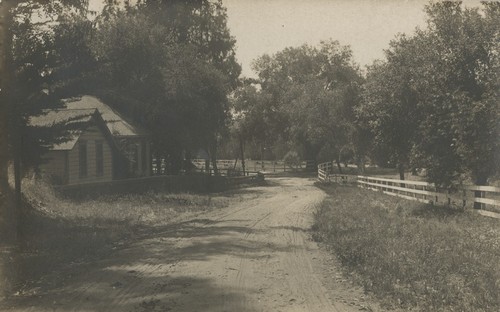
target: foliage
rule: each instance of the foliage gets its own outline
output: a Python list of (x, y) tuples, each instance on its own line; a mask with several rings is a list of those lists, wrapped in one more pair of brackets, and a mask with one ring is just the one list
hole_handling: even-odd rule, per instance
[[(42, 161), (40, 157), (47, 145), (55, 139), (64, 135), (64, 129), (55, 126), (51, 131), (38, 131), (28, 126), (29, 117), (42, 114), (44, 109), (57, 107), (60, 103), (51, 91), (55, 85), (61, 83), (57, 68), (62, 61), (58, 60), (51, 30), (56, 20), (68, 11), (81, 12), (84, 8), (84, 1), (77, 0), (45, 1), (14, 1), (6, 0), (1, 2), (0, 38), (1, 42), (0, 65), (1, 78), (0, 87), (0, 193), (8, 195), (9, 189), (7, 181), (7, 168), (12, 160), (14, 166), (15, 204), (2, 203), (10, 214), (7, 218), (12, 228), (16, 227), (18, 217), (17, 213), (21, 202), (21, 185), (22, 171), (38, 165)], [(71, 76), (67, 75), (64, 79), (70, 79), (78, 73), (73, 72)]]
[(364, 102), (357, 110), (359, 118), (367, 120), (374, 134), (373, 145), (379, 154), (389, 155), (389, 161), (400, 168), (400, 171), (404, 172), (404, 168), (409, 162), (410, 153), (418, 122), (417, 97), (410, 84), (410, 76), (412, 56), (402, 52), (411, 51), (411, 49), (405, 47), (413, 43), (402, 36), (398, 42), (392, 42), (392, 49), (387, 52), (387, 63), (377, 63), (370, 67), (363, 93)]
[(254, 143), (249, 146), (255, 146), (255, 150), (253, 154), (259, 155), (258, 158), (262, 157), (263, 149), (270, 146), (279, 140), (278, 129), (282, 124), (281, 116), (274, 106), (269, 95), (265, 93), (258, 91), (257, 86), (248, 81), (245, 82), (235, 90), (231, 98), (231, 108), (233, 120), (233, 131), (244, 148), (249, 143)]
[(431, 3), (426, 7), (428, 28), (424, 30), (418, 30), (411, 36), (400, 36), (391, 42), (390, 47), (386, 52), (386, 61), (370, 66), (363, 94), (363, 103), (358, 109), (358, 118), (368, 124), (374, 136), (374, 155), (389, 155), (389, 161), (401, 168), (410, 165), (413, 169), (427, 168), (428, 180), (444, 186), (460, 182), (465, 173), (470, 175), (476, 184), (486, 184), (489, 177), (499, 171), (500, 136), (498, 94), (499, 86), (498, 69), (500, 64), (498, 55), (500, 30), (500, 5), (496, 3), (484, 4), (482, 12), (477, 9), (463, 8), (460, 2)]
[(442, 207), (434, 207), (399, 199), (374, 192), (350, 187), (336, 187), (327, 189), (329, 196), (318, 208), (315, 217), (315, 237), (332, 247), (352, 279), (357, 281), (368, 291), (382, 300), (387, 308), (401, 308), (405, 310), (428, 311), (490, 311), (499, 309), (500, 280), (500, 267), (496, 257), (500, 251), (498, 220), (485, 218), (471, 212), (460, 212)]
[(143, 1), (134, 6), (129, 4), (123, 10), (109, 3), (104, 14), (98, 19), (99, 31), (93, 41), (93, 51), (100, 64), (101, 90), (96, 91), (118, 110), (134, 117), (138, 123), (152, 132), (154, 156), (158, 159), (165, 159), (172, 174), (181, 170), (183, 156), (189, 158), (189, 153), (203, 147), (214, 159), (219, 138), (225, 133), (228, 120), (228, 105), (227, 94), (235, 84), (240, 71), (234, 57), (234, 40), (230, 35), (226, 26), (226, 13), (220, 2), (199, 1), (195, 2), (157, 1)]
[(275, 113), (280, 117), (278, 125), (273, 124), (273, 131), (283, 139), (292, 143), (291, 145), (303, 151), (303, 157), (307, 159), (316, 160), (322, 147), (327, 143), (335, 147), (337, 154), (344, 146), (349, 144), (349, 137), (352, 130), (354, 117), (353, 108), (359, 98), (359, 87), (362, 79), (356, 66), (352, 60), (352, 53), (349, 47), (341, 46), (337, 41), (323, 41), (316, 47), (305, 45), (295, 48), (291, 47), (279, 52), (272, 56), (266, 55), (262, 56), (255, 61), (254, 68), (258, 74), (261, 91), (269, 100), (267, 109)]
[(283, 160), (286, 165), (293, 168), (298, 168), (301, 164), (301, 160), (297, 152), (293, 151), (289, 151), (284, 157)]

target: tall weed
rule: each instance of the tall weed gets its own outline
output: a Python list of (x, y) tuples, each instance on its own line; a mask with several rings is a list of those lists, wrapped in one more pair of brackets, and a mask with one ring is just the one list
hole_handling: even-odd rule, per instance
[(380, 193), (351, 187), (333, 187), (326, 190), (330, 195), (318, 208), (315, 217), (316, 238), (331, 246), (348, 271), (367, 290), (383, 300), (387, 308), (395, 308), (414, 309), (420, 311), (500, 311), (500, 221), (483, 217), (469, 211), (462, 212), (443, 207), (434, 207), (385, 195)]

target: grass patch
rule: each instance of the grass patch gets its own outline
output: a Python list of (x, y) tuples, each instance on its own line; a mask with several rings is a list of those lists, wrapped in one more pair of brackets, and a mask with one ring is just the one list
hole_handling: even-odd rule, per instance
[(442, 207), (434, 207), (385, 195), (380, 193), (353, 187), (332, 186), (325, 190), (330, 194), (319, 206), (315, 215), (315, 238), (331, 247), (353, 279), (381, 300), (386, 308), (400, 308), (421, 311), (500, 311), (500, 220), (485, 218), (470, 211), (464, 212)]
[(48, 184), (30, 181), (23, 181), (23, 190), (25, 198), (25, 207), (22, 213), (18, 243), (8, 255), (0, 258), (0, 271), (9, 271), (11, 290), (22, 292), (31, 288), (47, 273), (58, 270), (61, 266), (98, 259), (126, 241), (142, 235), (147, 235), (161, 228), (206, 211), (223, 208), (240, 197), (225, 194), (206, 194), (202, 195), (183, 193), (179, 194), (153, 193), (115, 196), (111, 195), (103, 196), (91, 200), (75, 201), (58, 198)]

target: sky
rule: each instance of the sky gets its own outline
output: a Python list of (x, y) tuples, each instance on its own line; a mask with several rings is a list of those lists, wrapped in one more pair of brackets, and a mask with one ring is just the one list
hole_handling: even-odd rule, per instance
[[(227, 9), (228, 19), (228, 26), (232, 35), (236, 40), (236, 54), (238, 61), (242, 66), (242, 75), (248, 77), (257, 77), (251, 68), (252, 61), (264, 54), (272, 54), (291, 46), (299, 46), (305, 43), (312, 45), (318, 45), (320, 41), (329, 39), (338, 40), (341, 45), (350, 45), (353, 51), (354, 59), (363, 68), (377, 59), (383, 59), (384, 55), (383, 50), (387, 48), (390, 41), (399, 33), (411, 34), (417, 27), (425, 28), (425, 20), (424, 5), (429, 2), (425, 0), (246, 0), (221, 0)], [(466, 6), (479, 6), (479, 0), (464, 0)], [(90, 0), (97, 3), (102, 0)]]

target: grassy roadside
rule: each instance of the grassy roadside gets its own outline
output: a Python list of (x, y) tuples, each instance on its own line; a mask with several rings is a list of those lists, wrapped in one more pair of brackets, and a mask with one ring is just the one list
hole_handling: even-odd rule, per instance
[(63, 266), (98, 259), (126, 241), (141, 235), (150, 233), (164, 226), (168, 226), (200, 213), (226, 207), (239, 197), (229, 194), (207, 194), (201, 195), (185, 193), (181, 194), (151, 193), (139, 195), (115, 196), (105, 196), (90, 200), (78, 201), (65, 200), (56, 197), (50, 186), (43, 184), (34, 184), (28, 181), (23, 186), (26, 203), (22, 219), (18, 244), (11, 248), (9, 253), (0, 253), (0, 274), (0, 283), (9, 283), (8, 293), (16, 292), (21, 294), (37, 286), (43, 276), (51, 272), (56, 272)]
[(314, 234), (315, 238), (331, 247), (353, 279), (381, 300), (386, 308), (400, 308), (419, 311), (500, 311), (500, 220), (483, 217), (471, 212), (462, 212), (440, 207), (434, 207), (385, 195), (380, 193), (347, 186), (330, 186), (325, 189), (329, 195), (318, 207), (315, 217)]

